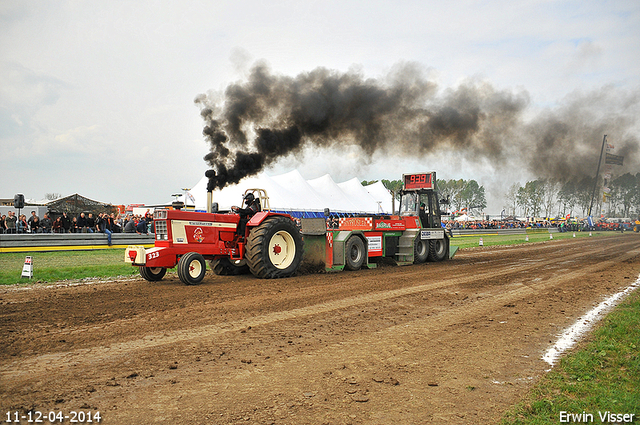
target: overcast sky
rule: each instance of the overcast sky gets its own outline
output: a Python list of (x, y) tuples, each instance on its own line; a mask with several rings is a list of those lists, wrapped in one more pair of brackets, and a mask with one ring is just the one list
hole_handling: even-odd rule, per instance
[[(558, 105), (573, 94), (605, 89), (637, 93), (640, 86), (640, 4), (637, 0), (615, 1), (591, 0), (567, 1), (435, 1), (413, 0), (375, 1), (162, 1), (0, 0), (0, 198), (12, 198), (16, 192), (40, 201), (47, 193), (76, 194), (115, 204), (168, 202), (173, 194), (197, 184), (208, 167), (203, 158), (210, 150), (202, 135), (203, 121), (194, 100), (201, 93), (220, 91), (233, 82), (242, 81), (256, 62), (265, 61), (274, 74), (293, 76), (321, 67), (344, 72), (354, 69), (371, 78), (383, 77), (396, 63), (417, 62), (443, 91), (471, 78), (488, 82), (499, 90), (528, 93), (531, 104), (529, 114)], [(503, 209), (498, 200), (511, 183), (532, 178), (524, 169), (500, 170), (489, 164), (469, 163), (444, 151), (415, 158), (364, 157), (356, 150), (323, 156), (315, 152), (284, 159), (266, 172), (272, 176), (297, 168), (308, 180), (329, 173), (338, 182), (355, 177), (362, 179), (399, 179), (404, 172), (437, 170), (439, 178), (473, 178), (488, 188), (489, 210), (494, 213)]]

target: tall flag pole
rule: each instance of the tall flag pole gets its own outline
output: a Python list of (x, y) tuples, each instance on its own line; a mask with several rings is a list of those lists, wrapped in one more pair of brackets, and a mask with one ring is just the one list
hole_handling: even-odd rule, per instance
[(606, 133), (603, 138), (602, 146), (599, 160), (596, 175), (595, 177), (594, 188), (593, 188), (591, 200), (588, 212), (588, 216), (591, 217), (592, 210), (593, 204), (594, 199), (597, 186), (599, 173), (603, 154), (607, 136)]

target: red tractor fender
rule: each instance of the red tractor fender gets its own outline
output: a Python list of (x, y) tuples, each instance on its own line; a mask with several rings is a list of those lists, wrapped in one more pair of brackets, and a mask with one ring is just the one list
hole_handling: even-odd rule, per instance
[(247, 227), (255, 227), (259, 225), (267, 218), (274, 216), (281, 216), (286, 217), (293, 220), (289, 214), (280, 213), (276, 213), (269, 211), (260, 211), (253, 215), (247, 224)]

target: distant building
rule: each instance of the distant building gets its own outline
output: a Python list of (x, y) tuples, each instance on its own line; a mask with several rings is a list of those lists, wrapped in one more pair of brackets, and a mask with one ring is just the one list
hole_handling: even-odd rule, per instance
[(52, 217), (62, 215), (63, 212), (67, 212), (71, 216), (76, 216), (83, 212), (97, 214), (101, 212), (106, 213), (118, 213), (118, 208), (114, 205), (93, 200), (82, 196), (76, 193), (68, 196), (47, 202), (46, 204)]

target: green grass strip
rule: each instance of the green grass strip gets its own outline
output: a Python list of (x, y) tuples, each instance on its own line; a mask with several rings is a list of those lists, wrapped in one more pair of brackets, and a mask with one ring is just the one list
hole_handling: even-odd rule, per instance
[[(506, 425), (534, 425), (568, 423), (640, 423), (640, 356), (638, 350), (640, 346), (640, 291), (635, 290), (626, 301), (615, 308), (593, 332), (584, 348), (572, 352), (562, 359), (559, 364), (540, 381), (525, 399), (504, 415), (501, 424)], [(617, 415), (612, 417), (607, 414)]]
[(613, 232), (591, 232), (591, 237), (588, 232), (577, 232), (549, 233), (548, 231), (523, 234), (491, 235), (488, 229), (487, 234), (479, 235), (468, 235), (454, 236), (450, 241), (451, 246), (457, 246), (461, 249), (475, 247), (479, 247), (480, 238), (482, 238), (484, 247), (489, 246), (522, 244), (570, 239), (576, 238), (593, 237), (597, 237), (606, 235), (628, 236), (632, 234), (628, 232), (624, 234)]
[[(72, 279), (80, 279), (92, 277), (99, 277), (103, 278), (119, 276), (130, 276), (138, 273), (138, 269), (124, 262), (124, 249), (110, 249), (106, 250), (77, 251), (20, 253), (0, 253), (0, 284), (6, 285), (11, 284), (33, 282), (53, 282)], [(33, 278), (31, 279), (21, 277), (23, 267), (26, 256), (31, 256), (33, 263)]]

